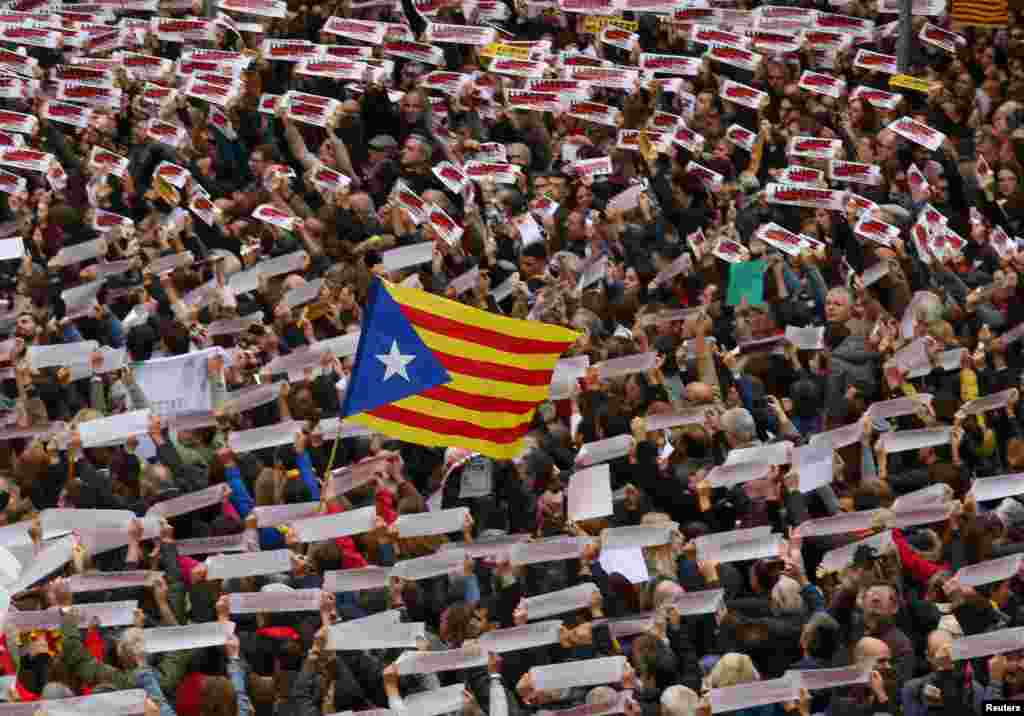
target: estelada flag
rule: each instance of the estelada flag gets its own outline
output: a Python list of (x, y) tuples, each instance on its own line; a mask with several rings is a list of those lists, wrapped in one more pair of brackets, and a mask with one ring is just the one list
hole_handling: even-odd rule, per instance
[(985, 27), (1005, 27), (1009, 24), (1008, 0), (952, 0), (951, 19), (954, 24)]
[(578, 339), (578, 333), (558, 326), (503, 317), (419, 290), (403, 287), (373, 279), (354, 364), (340, 417), (404, 441), (429, 446), (460, 447), (497, 459), (512, 459), (521, 452), (523, 440), (530, 428), (536, 407), (548, 398), (552, 374), (560, 355)]

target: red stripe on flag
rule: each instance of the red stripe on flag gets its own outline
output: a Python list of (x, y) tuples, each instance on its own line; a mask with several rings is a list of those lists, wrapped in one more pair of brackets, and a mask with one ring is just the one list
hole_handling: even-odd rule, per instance
[(432, 415), (427, 415), (392, 404), (388, 404), (367, 412), (368, 414), (380, 419), (395, 422), (411, 428), (416, 428), (454, 437), (462, 437), (502, 444), (514, 443), (526, 435), (530, 429), (530, 421), (512, 428), (490, 429), (463, 421), (443, 418)]
[(418, 394), (418, 396), (447, 403), (461, 408), (483, 412), (498, 413), (510, 413), (516, 415), (524, 415), (535, 409), (536, 405), (534, 402), (519, 401), (495, 397), (477, 395), (444, 386), (436, 386)]
[(434, 350), (433, 354), (445, 368), (458, 374), (484, 379), (513, 383), (525, 386), (549, 386), (552, 378), (553, 370), (528, 370), (449, 354)]
[(511, 353), (535, 355), (548, 354), (560, 355), (571, 343), (546, 341), (513, 336), (478, 326), (424, 311), (399, 302), (402, 312), (414, 326), (453, 338), (486, 346), (498, 350)]

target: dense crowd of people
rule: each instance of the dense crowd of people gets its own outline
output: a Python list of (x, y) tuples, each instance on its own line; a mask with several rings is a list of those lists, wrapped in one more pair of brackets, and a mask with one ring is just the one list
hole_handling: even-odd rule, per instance
[[(898, 3), (621, 0), (345, 0), (341, 2), (121, 0), (72, 5), (16, 0), (0, 11), (1, 300), (0, 583), (6, 617), (0, 658), (2, 713), (228, 716), (356, 713), (489, 716), (526, 714), (940, 716), (986, 713), (985, 702), (1024, 696), (1024, 499), (1024, 428), (1021, 419), (1024, 223), (1024, 26), (1013, 11), (1005, 28), (953, 28), (943, 2), (915, 1), (909, 66), (897, 69)], [(373, 282), (418, 288), (491, 313), (574, 328), (581, 337), (551, 372), (521, 365), (551, 384), (513, 461), (454, 446), (415, 445), (375, 433), (340, 415)], [(488, 427), (488, 405), (461, 405)]]

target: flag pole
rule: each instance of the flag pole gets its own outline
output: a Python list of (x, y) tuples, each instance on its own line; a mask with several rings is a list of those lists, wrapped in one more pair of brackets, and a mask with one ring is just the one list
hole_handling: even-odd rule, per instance
[(911, 62), (913, 39), (913, 19), (912, 8), (913, 0), (900, 0), (899, 31), (897, 42), (897, 61), (899, 73), (908, 74)]

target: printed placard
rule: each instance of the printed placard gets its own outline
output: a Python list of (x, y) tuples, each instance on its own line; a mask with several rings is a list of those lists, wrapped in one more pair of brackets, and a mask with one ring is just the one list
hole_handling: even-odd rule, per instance
[(966, 46), (967, 43), (966, 38), (959, 34), (942, 28), (930, 23), (926, 23), (922, 28), (918, 36), (921, 41), (927, 43), (944, 50), (949, 53), (955, 55), (960, 47)]
[(872, 40), (875, 27), (875, 22), (857, 17), (831, 13), (817, 12), (809, 15), (813, 15), (813, 27), (822, 30), (828, 30), (853, 35), (856, 39), (866, 41)]
[(572, 101), (569, 106), (568, 115), (577, 118), (607, 126), (616, 127), (620, 123), (621, 111), (617, 108), (610, 105), (587, 101)]
[(732, 264), (737, 264), (746, 261), (749, 256), (749, 252), (739, 243), (730, 239), (720, 237), (712, 250), (712, 254), (718, 258)]
[(407, 211), (412, 221), (418, 225), (422, 223), (426, 220), (427, 212), (427, 204), (421, 197), (406, 186), (404, 182), (400, 182), (396, 187), (392, 195), (393, 200), (402, 208)]
[(721, 188), (724, 181), (724, 176), (693, 160), (691, 160), (684, 170), (685, 174), (697, 176), (711, 191), (716, 191)]
[(725, 45), (745, 49), (750, 47), (750, 41), (746, 36), (731, 32), (711, 25), (703, 24), (696, 24), (691, 27), (689, 36), (692, 41), (707, 45)]
[(539, 92), (527, 90), (506, 89), (506, 103), (508, 108), (542, 112), (559, 112), (562, 106), (559, 95), (553, 93)]
[(767, 93), (761, 91), (747, 85), (730, 80), (727, 80), (723, 83), (720, 95), (722, 99), (756, 110), (760, 109), (769, 99)]
[(809, 185), (811, 186), (824, 184), (824, 172), (820, 170), (798, 165), (791, 165), (783, 169), (778, 181), (785, 184)]
[(840, 160), (831, 160), (829, 164), (829, 175), (834, 180), (876, 186), (881, 183), (881, 170), (878, 165)]
[[(4, 170), (0, 170), (0, 191), (9, 194), (19, 193), (26, 190), (27, 183), (26, 179), (10, 172)], [(2, 260), (13, 257), (4, 255)], [(24, 254), (23, 246), (19, 256)], [(20, 238), (11, 240), (21, 242)]]
[(446, 243), (453, 246), (460, 240), (463, 234), (463, 228), (456, 223), (442, 208), (436, 205), (430, 204), (427, 210), (427, 220), (431, 226)]
[(579, 100), (585, 100), (589, 98), (591, 93), (590, 86), (583, 81), (571, 79), (545, 79), (528, 79), (526, 84), (528, 89), (532, 91), (557, 94), (561, 99), (566, 100), (574, 99)]
[(0, 113), (0, 130), (10, 132), (33, 135), (38, 127), (38, 119), (35, 115), (3, 110)]
[(495, 41), (496, 33), (495, 28), (470, 25), (447, 24), (430, 22), (425, 29), (426, 41), (430, 43), (445, 43), (478, 46), (487, 45)]
[(696, 77), (699, 71), (701, 62), (699, 58), (678, 55), (651, 53), (641, 53), (639, 67), (646, 72), (657, 72), (685, 77)]
[(42, 112), (43, 119), (69, 125), (81, 129), (88, 127), (91, 116), (93, 110), (76, 104), (53, 101), (43, 103)]
[(282, 0), (218, 0), (218, 7), (224, 10), (258, 16), (279, 19), (286, 17), (287, 13), (287, 3)]
[(798, 52), (802, 45), (800, 36), (794, 33), (758, 29), (750, 34), (750, 48), (767, 54), (780, 55)]
[(890, 124), (887, 128), (908, 140), (924, 147), (935, 152), (946, 140), (946, 135), (934, 129), (927, 125), (917, 121), (908, 116), (904, 116)]
[(653, 147), (660, 153), (666, 153), (672, 142), (672, 134), (651, 130), (620, 129), (618, 132), (616, 148), (634, 151), (640, 151), (640, 140), (642, 132), (646, 131), (648, 140)]
[(238, 97), (242, 88), (240, 83), (232, 83), (225, 85), (206, 81), (198, 76), (189, 78), (183, 91), (187, 96), (206, 101), (221, 107), (227, 107)]
[(854, 228), (855, 235), (870, 240), (874, 241), (885, 246), (891, 246), (893, 241), (899, 237), (899, 228), (878, 220), (866, 216), (857, 222)]
[(181, 166), (165, 161), (159, 164), (155, 170), (155, 174), (179, 190), (183, 190), (186, 183), (191, 174), (188, 170)]
[(265, 60), (297, 63), (304, 59), (315, 57), (318, 52), (318, 48), (314, 43), (304, 40), (266, 39), (262, 44), (261, 53)]
[(763, 59), (762, 55), (753, 51), (729, 45), (717, 44), (709, 48), (704, 57), (751, 72), (756, 72)]
[(766, 197), (769, 203), (791, 205), (812, 208), (821, 208), (836, 211), (845, 211), (846, 192), (828, 189), (796, 186), (773, 183), (766, 187)]
[(823, 138), (798, 136), (791, 139), (787, 148), (787, 155), (797, 157), (805, 157), (815, 159), (833, 159), (842, 146), (841, 140)]
[(182, 43), (213, 40), (216, 32), (215, 25), (212, 21), (203, 19), (187, 19), (164, 17), (155, 17), (153, 21), (153, 32), (159, 40), (166, 42)]
[(635, 86), (640, 76), (635, 69), (616, 67), (595, 67), (575, 66), (568, 69), (568, 78), (574, 80), (585, 82), (594, 86), (627, 91), (631, 91)]
[(830, 97), (834, 99), (838, 99), (846, 92), (846, 85), (845, 81), (827, 74), (805, 70), (801, 76), (798, 83), (799, 88), (814, 93)]
[(537, 61), (516, 59), (512, 58), (496, 57), (490, 64), (488, 70), (494, 73), (529, 78), (539, 78), (543, 76), (547, 66), (545, 63)]
[(904, 98), (901, 94), (886, 91), (861, 85), (855, 88), (849, 97), (850, 101), (859, 100), (867, 102), (876, 108), (891, 111), (895, 109)]
[(0, 41), (48, 49), (56, 49), (61, 45), (62, 35), (59, 31), (19, 25), (6, 25), (0, 25)]
[(458, 95), (462, 90), (466, 83), (472, 82), (472, 75), (455, 72), (442, 71), (438, 70), (429, 73), (420, 80), (420, 85), (427, 89), (438, 90), (450, 95)]
[(602, 43), (628, 51), (631, 51), (639, 45), (639, 35), (624, 29), (609, 25), (602, 30), (599, 38)]
[(606, 156), (590, 159), (577, 161), (572, 164), (568, 171), (579, 178), (609, 175), (613, 172), (611, 158)]
[(753, 236), (791, 256), (798, 256), (804, 247), (802, 241), (799, 236), (774, 223), (771, 223), (758, 227)]
[(733, 144), (749, 152), (753, 151), (757, 138), (757, 133), (743, 127), (737, 124), (732, 124), (726, 131), (725, 135), (727, 140)]
[(184, 128), (174, 124), (157, 119), (151, 119), (147, 125), (146, 136), (155, 140), (169, 145), (176, 148), (182, 145), (188, 138), (187, 132)]
[(168, 59), (156, 56), (127, 52), (123, 52), (118, 54), (118, 59), (130, 78), (138, 80), (154, 80), (169, 74), (173, 71), (174, 63)]
[(253, 212), (252, 217), (288, 231), (292, 231), (297, 220), (296, 216), (281, 210), (269, 204), (264, 204), (257, 207)]
[(897, 63), (897, 59), (895, 55), (890, 55), (873, 52), (864, 49), (860, 49), (854, 59), (854, 66), (858, 68), (881, 72), (887, 74), (894, 75), (899, 72)]
[(702, 151), (705, 143), (705, 137), (685, 125), (677, 128), (672, 137), (672, 143), (681, 146), (692, 153), (696, 154)]
[(415, 61), (434, 66), (441, 66), (445, 65), (443, 50), (432, 45), (405, 40), (387, 41), (382, 46), (385, 54)]

